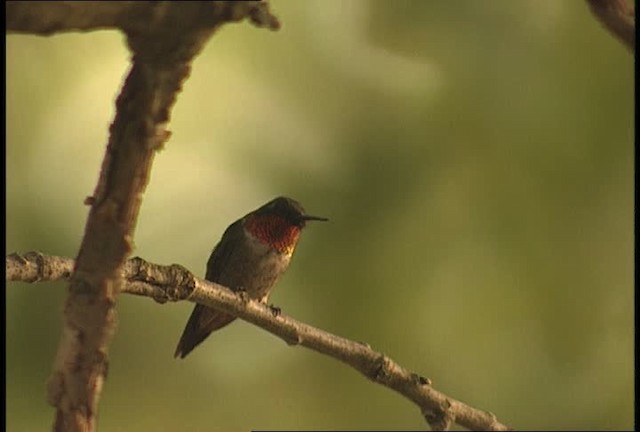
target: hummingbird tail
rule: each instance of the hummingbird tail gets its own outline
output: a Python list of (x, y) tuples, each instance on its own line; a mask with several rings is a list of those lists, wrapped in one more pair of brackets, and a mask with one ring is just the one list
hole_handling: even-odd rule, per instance
[(180, 339), (174, 354), (174, 358), (184, 358), (197, 346), (209, 336), (212, 332), (221, 328), (227, 325), (236, 319), (236, 317), (198, 304), (194, 309), (187, 323), (183, 333)]

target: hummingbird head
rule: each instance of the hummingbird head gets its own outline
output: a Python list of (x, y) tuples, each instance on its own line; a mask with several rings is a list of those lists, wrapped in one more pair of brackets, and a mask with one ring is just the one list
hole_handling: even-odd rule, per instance
[(277, 197), (256, 210), (247, 215), (244, 222), (245, 227), (251, 234), (262, 242), (287, 255), (291, 255), (297, 243), (301, 231), (305, 226), (307, 221), (315, 220), (318, 221), (327, 221), (327, 218), (307, 215), (301, 205), (293, 199), (285, 197)]

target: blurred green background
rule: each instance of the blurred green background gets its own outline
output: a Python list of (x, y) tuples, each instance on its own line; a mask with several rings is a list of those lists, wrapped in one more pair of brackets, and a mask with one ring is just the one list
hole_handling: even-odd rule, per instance
[[(134, 254), (160, 264), (180, 263), (201, 276), (211, 249), (229, 223), (279, 194), (298, 199), (310, 213), (330, 217), (331, 223), (311, 225), (303, 237), (292, 265), (270, 299), (287, 314), (340, 335), (368, 343), (406, 367), (432, 379), (436, 388), (475, 407), (494, 412), (501, 421), (519, 429), (632, 429), (634, 400), (633, 287), (633, 56), (595, 21), (583, 1), (310, 1), (274, 0), (271, 7), (284, 24), (280, 32), (268, 32), (245, 23), (223, 26), (198, 58), (172, 115), (170, 140), (157, 157), (137, 225)], [(109, 373), (100, 406), (99, 431), (236, 431), (260, 429), (425, 429), (419, 409), (399, 395), (369, 381), (341, 363), (303, 348), (292, 348), (265, 331), (240, 321), (214, 335), (183, 362), (171, 357), (193, 304), (162, 304), (124, 294), (118, 299), (119, 327), (111, 349)], [(7, 252), (36, 250), (75, 258), (88, 210), (82, 203), (95, 187), (119, 88), (127, 72), (129, 55), (122, 35), (114, 30), (41, 37), (10, 35), (7, 39)], [(54, 410), (45, 403), (45, 387), (59, 339), (66, 284), (10, 284), (7, 288), (7, 428), (12, 431), (48, 430)]]

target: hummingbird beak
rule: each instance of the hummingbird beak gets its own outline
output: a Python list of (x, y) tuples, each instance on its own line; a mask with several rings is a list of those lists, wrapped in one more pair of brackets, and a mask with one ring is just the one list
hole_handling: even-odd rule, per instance
[(330, 219), (316, 216), (304, 215), (301, 217), (302, 221), (308, 221), (312, 220), (319, 221), (327, 221)]

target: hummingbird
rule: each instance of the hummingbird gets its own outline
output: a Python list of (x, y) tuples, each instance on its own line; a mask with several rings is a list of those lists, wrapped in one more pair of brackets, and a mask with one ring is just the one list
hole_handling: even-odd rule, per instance
[[(226, 230), (209, 257), (205, 279), (222, 285), (236, 292), (243, 291), (251, 298), (266, 304), (269, 295), (279, 278), (287, 268), (298, 242), (300, 234), (307, 221), (327, 221), (327, 218), (307, 215), (301, 205), (293, 199), (285, 197), (277, 197), (231, 224)], [(224, 327), (236, 319), (233, 315), (197, 304), (192, 312), (177, 346), (174, 356), (183, 358), (208, 337), (211, 333)]]

